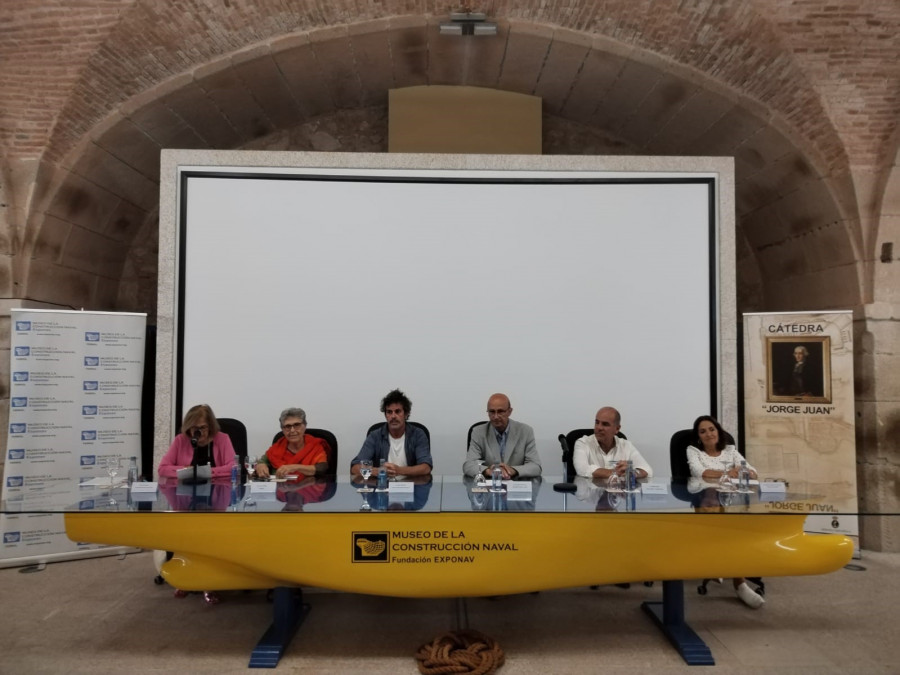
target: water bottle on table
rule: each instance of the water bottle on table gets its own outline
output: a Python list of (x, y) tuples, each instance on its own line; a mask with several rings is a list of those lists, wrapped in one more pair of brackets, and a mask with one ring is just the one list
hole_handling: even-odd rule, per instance
[(750, 492), (750, 474), (746, 460), (742, 460), (739, 469), (739, 492)]
[(379, 469), (377, 477), (376, 492), (384, 492), (388, 490), (388, 477), (385, 469), (383, 467)]
[(633, 462), (632, 460), (627, 460), (625, 478), (625, 490), (628, 492), (633, 492), (637, 491), (637, 480)]
[(129, 487), (138, 480), (138, 472), (137, 459), (133, 455), (130, 459), (130, 463), (127, 475), (127, 482)]
[(231, 482), (231, 486), (234, 487), (239, 484), (240, 478), (240, 460), (238, 455), (234, 455), (234, 462), (231, 468), (230, 477)]
[(492, 492), (502, 492), (503, 488), (502, 479), (502, 470), (499, 465), (495, 465), (492, 470), (492, 478), (490, 490)]

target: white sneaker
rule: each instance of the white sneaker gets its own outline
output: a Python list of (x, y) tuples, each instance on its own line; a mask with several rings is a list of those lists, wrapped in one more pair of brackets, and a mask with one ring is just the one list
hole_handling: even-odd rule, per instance
[(765, 599), (751, 588), (745, 581), (738, 586), (736, 590), (738, 596), (748, 607), (755, 609), (762, 607), (765, 603)]

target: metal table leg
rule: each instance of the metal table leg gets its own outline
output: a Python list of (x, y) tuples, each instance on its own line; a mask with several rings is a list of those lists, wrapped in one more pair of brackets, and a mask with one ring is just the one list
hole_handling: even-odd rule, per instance
[(642, 607), (655, 621), (689, 665), (714, 665), (715, 662), (708, 647), (703, 641), (687, 624), (684, 619), (684, 589), (682, 580), (663, 582), (663, 601), (646, 602), (642, 603)]
[(310, 609), (310, 605), (302, 603), (302, 590), (298, 588), (284, 587), (276, 587), (273, 593), (273, 621), (252, 652), (249, 664), (249, 668), (275, 668), (285, 650), (308, 613)]

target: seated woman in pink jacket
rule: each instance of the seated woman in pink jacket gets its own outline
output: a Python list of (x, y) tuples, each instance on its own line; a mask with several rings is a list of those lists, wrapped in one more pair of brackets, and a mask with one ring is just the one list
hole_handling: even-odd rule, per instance
[(212, 478), (228, 478), (235, 461), (235, 451), (229, 436), (221, 431), (212, 409), (207, 404), (200, 404), (189, 409), (182, 422), (181, 430), (162, 459), (158, 468), (158, 476), (175, 478), (178, 470), (192, 465), (196, 458), (198, 465), (212, 463)]
[[(213, 479), (230, 477), (231, 469), (235, 462), (235, 451), (229, 436), (221, 431), (216, 418), (209, 405), (201, 404), (189, 409), (183, 419), (181, 430), (162, 459), (158, 468), (159, 477), (175, 478), (179, 469), (190, 467), (195, 460), (199, 466), (211, 462)], [(209, 604), (217, 604), (219, 599), (216, 593), (204, 592), (204, 599)], [(185, 598), (189, 592), (176, 588), (174, 597)]]

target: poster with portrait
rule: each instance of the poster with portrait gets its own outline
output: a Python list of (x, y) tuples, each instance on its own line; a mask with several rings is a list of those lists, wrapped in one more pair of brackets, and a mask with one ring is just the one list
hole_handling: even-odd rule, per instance
[(773, 402), (800, 401), (822, 403), (831, 403), (831, 340), (828, 335), (813, 337), (814, 336), (795, 337), (766, 336), (767, 372), (766, 401)]
[[(828, 311), (822, 312), (744, 314), (744, 444), (747, 459), (758, 471), (761, 479), (788, 482), (788, 495), (784, 498), (774, 497), (767, 503), (773, 512), (800, 510), (808, 514), (806, 526), (807, 531), (837, 533), (853, 536), (858, 535), (857, 504), (852, 311)], [(792, 493), (817, 496), (802, 500), (791, 500)]]

